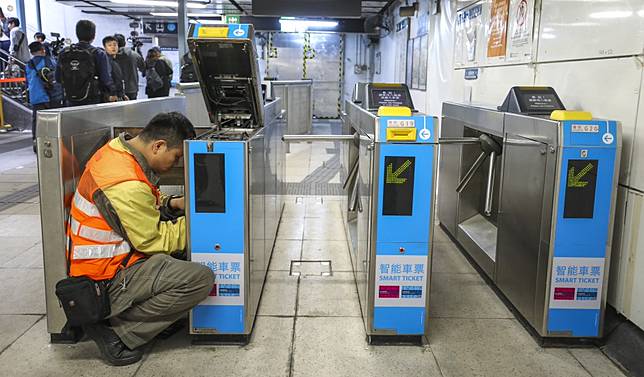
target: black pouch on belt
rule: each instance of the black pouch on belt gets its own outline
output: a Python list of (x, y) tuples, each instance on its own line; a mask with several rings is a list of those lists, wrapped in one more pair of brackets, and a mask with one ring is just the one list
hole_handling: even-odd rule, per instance
[(110, 314), (111, 310), (106, 283), (95, 281), (86, 277), (69, 277), (59, 281), (56, 285), (56, 294), (66, 315), (68, 321), (68, 325), (74, 327), (96, 323), (104, 319)]

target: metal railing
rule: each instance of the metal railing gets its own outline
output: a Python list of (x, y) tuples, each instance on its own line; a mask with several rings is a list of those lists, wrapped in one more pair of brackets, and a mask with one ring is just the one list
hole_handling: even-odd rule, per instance
[(11, 56), (5, 50), (0, 50), (0, 91), (3, 96), (10, 98), (29, 108), (29, 101), (27, 84), (26, 79), (26, 63), (19, 60)]

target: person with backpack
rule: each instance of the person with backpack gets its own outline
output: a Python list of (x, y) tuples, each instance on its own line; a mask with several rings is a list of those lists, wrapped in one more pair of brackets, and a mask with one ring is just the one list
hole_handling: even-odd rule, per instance
[(56, 78), (63, 86), (67, 106), (75, 106), (102, 103), (105, 97), (108, 102), (114, 102), (118, 100), (115, 87), (111, 77), (111, 70), (107, 54), (103, 50), (92, 46), (96, 32), (96, 25), (90, 20), (79, 20), (76, 25), (76, 34), (79, 42), (67, 48), (60, 53), (56, 73)]
[(145, 73), (146, 81), (146, 93), (149, 98), (155, 98), (168, 96), (173, 72), (170, 61), (162, 55), (161, 50), (157, 47), (153, 47), (148, 50), (146, 61), (146, 69)]
[(137, 99), (139, 88), (139, 72), (144, 73), (145, 71), (145, 63), (143, 57), (136, 51), (129, 47), (126, 47), (126, 40), (124, 35), (120, 34), (115, 34), (114, 36), (118, 43), (118, 53), (115, 58), (122, 72), (125, 83), (125, 95), (131, 100)]
[(180, 83), (196, 82), (198, 81), (195, 70), (194, 65), (189, 52), (183, 55), (183, 64), (180, 69)]
[[(11, 42), (10, 42), (8, 29), (7, 26), (7, 19), (4, 14), (2, 7), (0, 7), (0, 48), (5, 54), (0, 53), (0, 56), (4, 58), (5, 56), (9, 54)], [(5, 70), (5, 63), (2, 61), (0, 61), (0, 70)]]
[(54, 75), (56, 66), (50, 57), (46, 56), (46, 52), (41, 42), (33, 42), (28, 46), (33, 58), (26, 63), (26, 74), (29, 91), (29, 98), (32, 109), (32, 139), (34, 143), (34, 153), (37, 149), (35, 144), (37, 120), (37, 111), (42, 110), (61, 107), (63, 98), (62, 89), (59, 84), (55, 82)]
[(9, 30), (10, 38), (10, 55), (15, 59), (23, 63), (25, 63), (30, 59), (30, 55), (28, 46), (28, 42), (25, 34), (19, 29), (20, 23), (19, 19), (13, 17), (7, 18), (7, 25)]
[(47, 41), (46, 40), (46, 36), (44, 33), (40, 32), (36, 32), (34, 35), (34, 40), (41, 43), (45, 51), (47, 57), (52, 57), (51, 44)]
[(122, 71), (119, 65), (116, 60), (116, 57), (118, 53), (118, 43), (115, 37), (111, 36), (106, 36), (102, 41), (103, 47), (108, 56), (109, 61), (111, 66), (111, 76), (114, 83), (117, 97), (119, 101), (125, 101), (129, 100), (125, 93), (125, 85), (124, 76)]

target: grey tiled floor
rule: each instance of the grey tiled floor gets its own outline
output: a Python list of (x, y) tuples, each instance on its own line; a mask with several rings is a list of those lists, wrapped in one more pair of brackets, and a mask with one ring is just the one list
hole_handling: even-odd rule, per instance
[[(436, 230), (432, 278), (429, 345), (420, 347), (369, 346), (366, 342), (342, 223), (339, 197), (289, 197), (285, 209), (251, 342), (246, 346), (192, 346), (184, 330), (165, 341), (158, 341), (150, 345), (143, 360), (135, 365), (122, 368), (109, 367), (99, 359), (98, 351), (93, 343), (86, 341), (73, 345), (50, 345), (46, 328), (41, 250), (40, 219), (37, 204), (18, 205), (0, 213), (0, 353), (0, 376), (296, 376), (300, 377), (367, 376), (578, 376), (607, 377), (624, 375), (597, 349), (541, 349), (440, 229)], [(294, 173), (288, 178), (294, 181), (305, 176), (321, 162), (333, 157), (329, 150), (318, 145), (302, 144), (292, 146), (286, 169)], [(20, 170), (12, 165), (0, 166), (0, 196), (36, 183), (35, 160), (26, 159)], [(332, 277), (288, 276), (290, 260), (331, 259), (334, 273)]]

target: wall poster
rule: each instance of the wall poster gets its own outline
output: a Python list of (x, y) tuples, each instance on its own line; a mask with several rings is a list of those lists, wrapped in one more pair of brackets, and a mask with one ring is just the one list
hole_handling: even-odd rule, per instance
[(530, 61), (532, 56), (533, 34), (534, 15), (535, 7), (534, 0), (510, 0), (508, 40), (506, 61)]
[(485, 27), (483, 8), (483, 3), (479, 2), (457, 11), (457, 16), (455, 28), (455, 51), (454, 62), (456, 67), (474, 66), (480, 64), (484, 58), (484, 47), (480, 41), (484, 39)]
[(506, 56), (507, 34), (508, 14), (509, 10), (510, 0), (493, 0), (491, 5), (490, 28), (487, 46), (487, 58), (498, 58)]
[(427, 81), (427, 72), (428, 50), (428, 35), (426, 34), (410, 40), (410, 45), (412, 53), (411, 78), (411, 82), (410, 89), (426, 91)]

